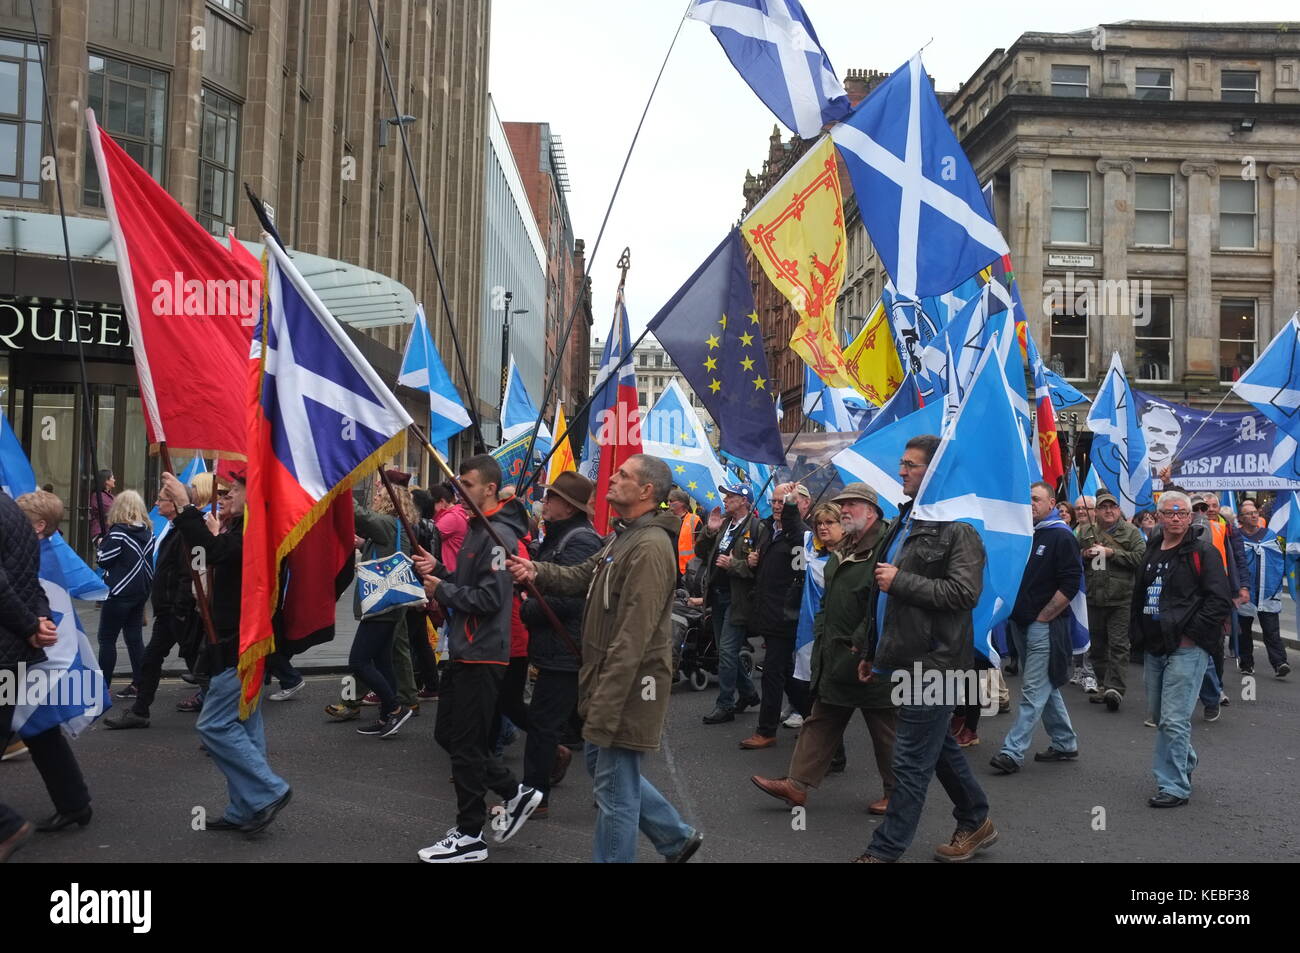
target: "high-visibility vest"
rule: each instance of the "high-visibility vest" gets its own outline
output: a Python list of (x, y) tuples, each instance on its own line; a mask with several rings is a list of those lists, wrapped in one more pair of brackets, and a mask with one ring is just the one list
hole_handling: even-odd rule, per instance
[(1226, 539), (1227, 529), (1225, 524), (1219, 520), (1212, 520), (1208, 522), (1211, 529), (1211, 541), (1218, 552), (1224, 565), (1225, 571), (1227, 570)]
[(684, 574), (688, 563), (694, 555), (695, 541), (695, 536), (702, 519), (696, 514), (688, 512), (682, 519), (678, 540), (678, 557), (679, 573)]

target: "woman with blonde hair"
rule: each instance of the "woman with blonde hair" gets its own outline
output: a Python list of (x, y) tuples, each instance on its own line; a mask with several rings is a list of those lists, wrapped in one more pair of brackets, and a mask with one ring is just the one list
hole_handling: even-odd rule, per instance
[(131, 683), (116, 696), (120, 698), (136, 698), (144, 647), (142, 636), (144, 608), (151, 592), (154, 569), (153, 557), (155, 544), (148, 512), (140, 495), (132, 490), (124, 490), (116, 496), (106, 518), (107, 530), (97, 549), (97, 564), (106, 571), (105, 582), (109, 589), (109, 595), (102, 605), (98, 635), (100, 665), (107, 683), (111, 682), (117, 659), (117, 640), (120, 633), (124, 637), (133, 673)]

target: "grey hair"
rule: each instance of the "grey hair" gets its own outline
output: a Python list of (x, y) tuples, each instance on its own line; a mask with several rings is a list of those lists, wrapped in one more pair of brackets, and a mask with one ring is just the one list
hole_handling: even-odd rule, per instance
[(1166, 500), (1184, 506), (1189, 512), (1191, 509), (1192, 502), (1188, 495), (1179, 491), (1167, 491), (1161, 494), (1159, 503), (1161, 508)]
[(648, 483), (653, 485), (654, 491), (654, 501), (657, 505), (665, 502), (672, 487), (672, 475), (669, 466), (658, 458), (645, 454), (637, 454), (628, 459), (634, 462), (640, 477), (639, 482), (644, 485)]

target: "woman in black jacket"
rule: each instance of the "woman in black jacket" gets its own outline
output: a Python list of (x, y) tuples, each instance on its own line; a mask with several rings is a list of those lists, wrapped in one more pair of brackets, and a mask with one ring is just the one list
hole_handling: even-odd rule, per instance
[(108, 529), (97, 550), (97, 562), (107, 573), (106, 583), (110, 592), (102, 607), (98, 635), (100, 664), (107, 684), (111, 682), (117, 659), (117, 638), (122, 634), (126, 644), (132, 671), (131, 683), (116, 696), (120, 698), (136, 698), (144, 648), (142, 635), (144, 610), (152, 588), (154, 569), (154, 541), (150, 519), (142, 499), (135, 491), (125, 490), (116, 497), (107, 515)]

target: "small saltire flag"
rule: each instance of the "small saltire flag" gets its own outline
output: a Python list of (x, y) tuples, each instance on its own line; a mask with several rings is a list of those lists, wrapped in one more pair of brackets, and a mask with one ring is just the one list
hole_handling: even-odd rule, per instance
[(966, 522), (979, 532), (985, 551), (982, 590), (972, 614), (975, 649), (995, 664), (997, 656), (990, 639), (992, 629), (1008, 617), (1014, 605), (1024, 568), (1032, 547), (1033, 524), (1030, 500), (1031, 476), (1027, 458), (1027, 442), (1013, 402), (1011, 389), (995, 346), (984, 350), (972, 384), (947, 428), (919, 488), (912, 514), (915, 519)]
[(854, 386), (834, 331), (834, 312), (845, 269), (847, 244), (838, 168), (834, 146), (827, 136), (796, 162), (740, 224), (741, 233), (769, 280), (786, 297), (800, 317), (789, 344), (824, 381), (836, 387)]
[(429, 394), (430, 414), (427, 436), (436, 449), (446, 457), (448, 440), (470, 426), (471, 420), (437, 350), (428, 327), (423, 305), (419, 304), (416, 309), (414, 320), (399, 373), (398, 383)]
[(1067, 502), (1073, 503), (1081, 494), (1078, 476), (1078, 470), (1076, 466), (1072, 464), (1068, 472), (1067, 479)]
[(649, 324), (648, 329), (663, 346), (721, 430), (720, 448), (742, 459), (784, 465), (784, 452), (771, 393), (762, 333), (745, 260), (743, 240), (734, 228)]
[(1010, 251), (994, 223), (979, 183), (946, 118), (918, 53), (872, 92), (847, 119), (830, 131), (847, 165), (868, 233), (900, 296), (909, 300), (945, 293)]
[(888, 312), (882, 302), (878, 301), (860, 332), (843, 351), (844, 364), (856, 390), (878, 407), (883, 405), (902, 383), (904, 372), (895, 343)]
[(1095, 473), (1101, 484), (1115, 494), (1125, 517), (1131, 519), (1137, 511), (1154, 508), (1151, 473), (1146, 441), (1137, 413), (1137, 409), (1119, 355), (1116, 351), (1088, 416), (1088, 424), (1093, 433), (1090, 476)]
[(768, 465), (745, 460), (723, 451), (722, 456), (743, 481), (750, 485), (755, 496), (753, 508), (763, 520), (772, 516), (771, 491), (775, 486), (774, 468)]
[(804, 382), (803, 413), (809, 420), (822, 424), (828, 432), (847, 432), (860, 430), (877, 407), (873, 405), (869, 407), (859, 392), (852, 388), (833, 388), (817, 377), (809, 366), (804, 364)]
[(1094, 466), (1090, 466), (1087, 475), (1084, 480), (1082, 487), (1081, 495), (1094, 498), (1103, 488), (1098, 475), (1098, 469)]
[(555, 440), (559, 441), (559, 446), (551, 456), (548, 467), (547, 478), (547, 484), (553, 484), (561, 472), (576, 471), (576, 463), (570, 438), (569, 429), (564, 412), (563, 405), (560, 401), (557, 405), (555, 421)]
[[(1300, 561), (1300, 496), (1294, 491), (1287, 491), (1277, 494), (1268, 524), (1269, 530), (1277, 534), (1286, 555), (1286, 573), (1290, 595), (1293, 600), (1297, 600), (1297, 565)], [(1300, 617), (1300, 607), (1296, 610)]]
[(1254, 363), (1233, 385), (1233, 391), (1250, 403), (1278, 427), (1279, 444), (1283, 435), (1300, 442), (1300, 312), (1297, 312), (1281, 329)]
[(94, 652), (77, 616), (53, 539), (41, 539), (39, 578), (51, 610), (51, 618), (57, 629), (57, 643), (44, 649), (46, 660), (28, 667), (23, 703), (15, 707), (12, 728), (20, 737), (30, 738), (59, 725), (65, 734), (74, 738), (96, 720), (108, 707), (107, 685)]
[[(525, 385), (514, 359), (510, 357), (508, 366), (507, 381), (501, 416), (502, 444), (490, 453), (502, 467), (504, 483), (517, 483), (528, 471), (532, 470), (551, 449), (551, 434), (545, 423), (539, 421), (540, 413)], [(533, 443), (533, 460), (525, 460), (530, 442)], [(538, 429), (537, 439), (533, 440), (531, 435), (536, 425)]]
[[(260, 700), (265, 658), (274, 648), (272, 616), (281, 598), (281, 563), (318, 524), (342, 512), (332, 506), (340, 496), (350, 498), (351, 487), (403, 449), (410, 417), (323, 304), (274, 237), (266, 233), (266, 295), (250, 350), (248, 373), (248, 466), (243, 557), (239, 674), (242, 683), (240, 716), (247, 717)], [(338, 518), (328, 539), (331, 557), (352, 552), (351, 521)]]
[(832, 459), (844, 482), (863, 481), (877, 491), (880, 504), (886, 518), (894, 518), (906, 499), (902, 484), (898, 477), (899, 462), (905, 452), (907, 442), (916, 436), (924, 434), (939, 434), (943, 428), (944, 406), (943, 401), (936, 401), (859, 439), (856, 443), (835, 455)]
[(708, 441), (702, 423), (677, 380), (673, 378), (647, 415), (642, 428), (643, 452), (661, 458), (670, 468), (674, 482), (708, 511), (722, 503), (718, 487), (731, 481)]
[(730, 61), (757, 96), (787, 127), (804, 139), (816, 137), (824, 125), (842, 120), (851, 110), (846, 93), (816, 35), (813, 26), (798, 0), (696, 0), (687, 16), (708, 23)]
[[(38, 488), (35, 476), (30, 463), (4, 413), (0, 410), (0, 489), (15, 499)], [(101, 601), (107, 598), (108, 590), (101, 576), (89, 567), (68, 544), (60, 532), (48, 538), (61, 567), (62, 577), (72, 596), (89, 601)]]

